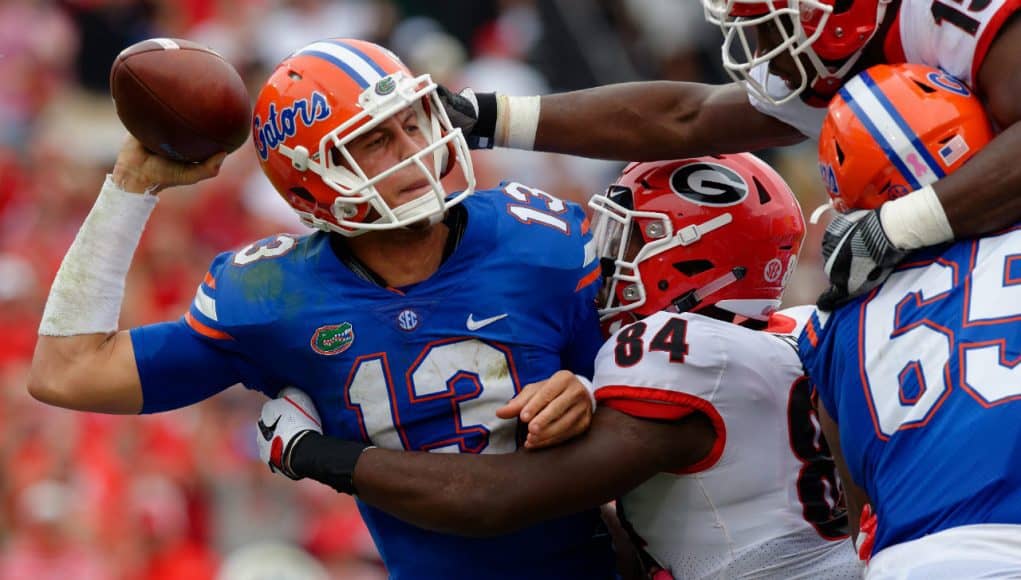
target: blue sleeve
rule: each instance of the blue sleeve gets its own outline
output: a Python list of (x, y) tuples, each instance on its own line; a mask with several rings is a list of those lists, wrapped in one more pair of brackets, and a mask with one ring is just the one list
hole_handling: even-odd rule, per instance
[(591, 379), (594, 372), (594, 363), (596, 355), (602, 344), (601, 330), (595, 303), (596, 295), (600, 285), (601, 278), (597, 277), (575, 293), (569, 311), (573, 313), (572, 323), (568, 341), (562, 354), (562, 367), (575, 373), (582, 375)]
[(142, 388), (143, 400), (142, 413), (155, 413), (184, 407), (208, 398), (235, 384), (247, 382), (251, 380), (237, 363), (238, 355), (226, 349), (219, 348), (195, 334), (182, 320), (133, 328), (130, 333)]
[(596, 355), (603, 342), (596, 304), (596, 296), (602, 282), (599, 263), (586, 214), (580, 205), (568, 202), (568, 211), (574, 227), (569, 245), (561, 255), (568, 260), (564, 272), (567, 277), (566, 287), (573, 289), (572, 295), (564, 299), (563, 308), (567, 316), (567, 340), (562, 355), (562, 367), (575, 373), (591, 378), (594, 372), (594, 363)]
[(235, 313), (249, 304), (235, 305), (237, 294), (223, 289), (230, 282), (227, 270), (233, 254), (224, 253), (214, 259), (204, 279), (198, 286), (195, 299), (181, 320), (134, 328), (131, 333), (143, 395), (143, 413), (159, 412), (187, 406), (210, 397), (232, 385), (242, 383), (247, 387), (274, 396), (280, 387), (279, 381), (266, 376), (241, 346), (246, 324), (258, 328), (246, 320), (237, 321)]
[(833, 385), (827, 373), (832, 371), (832, 353), (829, 352), (833, 346), (832, 333), (825, 333), (817, 314), (813, 313), (805, 325), (798, 339), (798, 346), (799, 354), (806, 373), (813, 387), (816, 391), (820, 402), (834, 421), (840, 423), (833, 398)]

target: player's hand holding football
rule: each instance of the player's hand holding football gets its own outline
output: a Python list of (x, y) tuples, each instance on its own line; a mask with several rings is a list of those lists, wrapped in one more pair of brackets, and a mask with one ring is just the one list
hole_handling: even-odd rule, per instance
[(569, 440), (583, 433), (589, 428), (594, 410), (593, 398), (586, 380), (568, 371), (561, 370), (545, 380), (527, 385), (522, 391), (505, 405), (495, 412), (498, 417), (506, 419), (517, 417), (523, 422), (528, 424), (528, 433), (525, 444), (526, 448), (534, 449), (553, 446)]
[(200, 163), (179, 162), (154, 154), (146, 149), (136, 138), (129, 136), (119, 153), (113, 172), (113, 182), (124, 191), (134, 193), (155, 193), (169, 187), (194, 184), (202, 180), (216, 176), (227, 154), (219, 153)]

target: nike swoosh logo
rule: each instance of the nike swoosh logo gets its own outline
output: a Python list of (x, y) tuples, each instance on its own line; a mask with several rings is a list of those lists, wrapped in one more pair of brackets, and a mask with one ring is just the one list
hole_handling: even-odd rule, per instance
[(273, 424), (268, 426), (260, 419), (258, 423), (258, 427), (263, 437), (267, 441), (271, 441), (274, 435), (275, 431), (280, 419), (279, 415), (276, 420)]
[(473, 314), (469, 314), (466, 323), (467, 330), (475, 331), (507, 317), (509, 313), (504, 313), (495, 316), (479, 320), (473, 319)]

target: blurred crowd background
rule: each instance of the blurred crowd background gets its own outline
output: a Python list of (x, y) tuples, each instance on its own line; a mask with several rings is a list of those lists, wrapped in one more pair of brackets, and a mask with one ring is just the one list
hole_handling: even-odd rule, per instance
[[(121, 48), (153, 36), (189, 38), (214, 48), (239, 68), (254, 98), (273, 65), (295, 49), (318, 38), (341, 36), (367, 39), (389, 46), (417, 73), (427, 72), (451, 89), (466, 87), (525, 95), (647, 79), (727, 81), (719, 66), (720, 33), (705, 23), (695, 0), (23, 0), (1, 0), (0, 5), (0, 579), (95, 579), (318, 578), (373, 579), (386, 577), (351, 499), (311, 482), (294, 483), (271, 473), (258, 459), (253, 434), (262, 396), (237, 386), (200, 405), (167, 414), (142, 417), (115, 417), (71, 412), (43, 406), (25, 394), (26, 373), (49, 284), (111, 165), (125, 134), (116, 117), (108, 92), (109, 67)], [(227, 159), (220, 177), (194, 187), (167, 191), (146, 231), (131, 272), (120, 326), (127, 327), (179, 317), (185, 312), (212, 256), (275, 232), (304, 230), (261, 174), (249, 143)], [(511, 178), (579, 202), (606, 187), (623, 164), (498, 149), (474, 154), (481, 188)], [(816, 173), (814, 145), (762, 153), (789, 180), (807, 213), (826, 200)], [(786, 300), (790, 304), (813, 301), (824, 281), (819, 260), (820, 226), (812, 227)]]

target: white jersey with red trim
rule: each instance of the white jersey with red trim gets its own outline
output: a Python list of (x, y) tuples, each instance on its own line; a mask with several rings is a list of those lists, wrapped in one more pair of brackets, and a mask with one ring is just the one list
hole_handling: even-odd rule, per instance
[[(905, 62), (925, 65), (941, 69), (973, 88), (979, 70), (993, 40), (1009, 16), (1021, 9), (1021, 0), (965, 0), (958, 2), (951, 0), (902, 0), (896, 22), (885, 40), (886, 64)], [(810, 138), (818, 138), (826, 109), (807, 105), (797, 98), (780, 105), (772, 105), (749, 93), (750, 102), (757, 110), (793, 126)], [(764, 63), (751, 71), (754, 79), (770, 89), (771, 96), (778, 97), (786, 93), (785, 85), (779, 77), (772, 75), (765, 79), (768, 63)]]
[(796, 318), (775, 314), (767, 331), (758, 331), (692, 313), (674, 314), (661, 312), (619, 330), (603, 346), (597, 357), (594, 381), (598, 402), (632, 415), (653, 419), (675, 419), (695, 410), (708, 416), (716, 428), (717, 441), (709, 456), (681, 473), (660, 473), (618, 500), (618, 508), (636, 536), (636, 544), (676, 578), (860, 578), (863, 572), (847, 534), (847, 517), (840, 500), (834, 465), (815, 419), (809, 383), (805, 378), (793, 339), (812, 309), (795, 310)]

